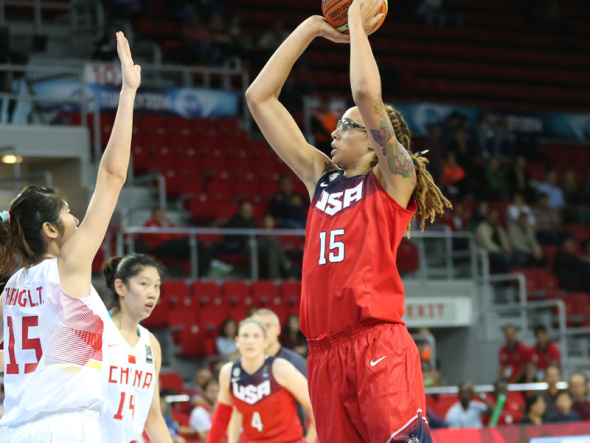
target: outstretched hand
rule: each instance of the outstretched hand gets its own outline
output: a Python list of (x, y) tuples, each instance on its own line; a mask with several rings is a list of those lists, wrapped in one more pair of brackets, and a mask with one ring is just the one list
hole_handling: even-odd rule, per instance
[(334, 27), (327, 23), (327, 22), (323, 16), (316, 15), (309, 18), (311, 19), (317, 27), (317, 35), (318, 35), (336, 43), (350, 43), (350, 37), (348, 34), (344, 34), (335, 29)]
[(348, 12), (349, 20), (357, 17), (361, 19), (365, 30), (372, 29), (386, 14), (377, 14), (383, 5), (385, 0), (354, 0), (350, 6)]
[(117, 51), (121, 62), (122, 78), (122, 89), (136, 90), (139, 86), (141, 82), (141, 67), (138, 65), (134, 65), (128, 41), (122, 32), (120, 31), (116, 33), (117, 43)]

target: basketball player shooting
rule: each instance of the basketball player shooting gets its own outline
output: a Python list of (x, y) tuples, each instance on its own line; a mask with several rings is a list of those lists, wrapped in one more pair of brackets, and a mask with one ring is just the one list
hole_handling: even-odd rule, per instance
[[(320, 16), (310, 17), (297, 27), (271, 58), (246, 93), (249, 108), (270, 145), (307, 186), (312, 202), (308, 217), (302, 281), (301, 328), (309, 341), (308, 380), (319, 440), (325, 442), (432, 442), (425, 414), (425, 398), (418, 350), (402, 320), (404, 312), (404, 290), (396, 265), (397, 248), (416, 212), (421, 215), (422, 230), (426, 219), (432, 220), (450, 204), (434, 183), (426, 167), (427, 159), (410, 151), (411, 133), (401, 114), (382, 100), (380, 75), (366, 34), (382, 17), (376, 14), (383, 5), (383, 0), (355, 0), (349, 8), (348, 19), (350, 37), (340, 34)], [(292, 117), (277, 98), (294, 64), (313, 39), (320, 36), (337, 43), (350, 42), (350, 77), (352, 93), (356, 105), (345, 112), (332, 135), (332, 160), (309, 145)]]

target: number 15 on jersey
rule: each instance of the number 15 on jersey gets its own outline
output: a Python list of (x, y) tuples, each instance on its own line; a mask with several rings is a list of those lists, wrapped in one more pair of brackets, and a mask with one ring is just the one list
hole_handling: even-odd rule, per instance
[[(319, 265), (324, 265), (328, 263), (338, 263), (343, 261), (345, 257), (345, 243), (337, 239), (345, 234), (345, 229), (337, 229), (329, 232), (323, 231), (319, 233), (320, 241), (320, 250)], [(328, 252), (326, 258), (326, 250)]]

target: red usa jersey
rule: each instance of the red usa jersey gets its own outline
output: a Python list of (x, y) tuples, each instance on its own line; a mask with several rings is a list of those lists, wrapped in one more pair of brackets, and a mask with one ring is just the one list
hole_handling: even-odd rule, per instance
[(154, 357), (151, 346), (149, 330), (138, 325), (139, 342), (133, 347), (129, 345), (111, 320), (113, 326), (105, 336), (105, 363), (103, 371), (103, 383), (107, 385), (106, 412), (100, 416), (101, 442), (128, 443), (136, 440), (140, 441), (152, 402), (156, 381), (156, 374)]
[(0, 422), (0, 426), (15, 427), (44, 415), (75, 410), (90, 410), (100, 414), (104, 409), (104, 386), (101, 382), (101, 371), (103, 359), (103, 336), (108, 313), (101, 299), (92, 286), (89, 297), (77, 298), (71, 297), (62, 288), (56, 259), (47, 259), (32, 267), (19, 270), (8, 280), (3, 293), (3, 307), (5, 358), (4, 376), (5, 388), (5, 414)]
[(239, 360), (232, 365), (230, 388), (234, 405), (243, 417), (242, 423), (243, 431), (241, 437), (244, 443), (256, 442), (279, 443), (297, 442), (303, 438), (303, 431), (297, 415), (296, 403), (292, 394), (276, 382), (272, 374), (272, 367), (275, 357), (267, 357), (265, 362), (261, 368), (253, 374), (249, 374), (243, 369)]
[(327, 173), (318, 182), (308, 216), (303, 266), (301, 310), (301, 329), (308, 339), (316, 339), (336, 333), (364, 320), (374, 319), (403, 324), (402, 317), (404, 313), (404, 290), (396, 265), (397, 249), (406, 230), (416, 211), (416, 203), (413, 198), (406, 209), (400, 206), (385, 190), (372, 171), (365, 175), (345, 178), (342, 171)]

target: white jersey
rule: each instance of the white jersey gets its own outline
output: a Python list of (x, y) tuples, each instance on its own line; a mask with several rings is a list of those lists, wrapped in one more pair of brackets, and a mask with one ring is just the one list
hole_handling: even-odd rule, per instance
[(103, 381), (107, 386), (107, 412), (100, 416), (101, 441), (112, 443), (128, 443), (134, 441), (141, 441), (141, 436), (151, 406), (157, 379), (155, 363), (150, 341), (150, 332), (145, 328), (138, 325), (139, 341), (134, 347), (130, 346), (116, 327), (110, 328), (105, 340), (107, 344), (105, 359), (109, 362), (103, 369)]
[(84, 410), (98, 414), (104, 411), (105, 388), (101, 383), (101, 367), (103, 360), (103, 334), (106, 323), (110, 321), (103, 302), (91, 286), (91, 296), (76, 299), (65, 293), (61, 285), (56, 259), (48, 259), (33, 267), (21, 269), (10, 278), (4, 289), (3, 306), (5, 356), (4, 378), (5, 388), (5, 415), (0, 421), (0, 427), (15, 427), (50, 414), (62, 414), (67, 412)]

